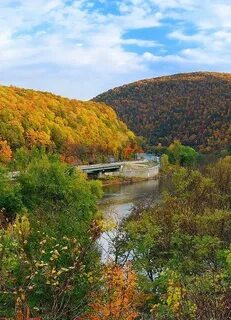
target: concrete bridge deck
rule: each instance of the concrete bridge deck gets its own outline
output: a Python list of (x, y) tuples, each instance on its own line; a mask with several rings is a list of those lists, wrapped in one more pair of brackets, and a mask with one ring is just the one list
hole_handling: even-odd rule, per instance
[(138, 160), (136, 161), (125, 161), (121, 162), (105, 163), (101, 164), (83, 165), (77, 166), (78, 168), (88, 174), (93, 173), (109, 171), (119, 170), (125, 165), (133, 164), (134, 165), (143, 164), (147, 164), (150, 162), (147, 160)]

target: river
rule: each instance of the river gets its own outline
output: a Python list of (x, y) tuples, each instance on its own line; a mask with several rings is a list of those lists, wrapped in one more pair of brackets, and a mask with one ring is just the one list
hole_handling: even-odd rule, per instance
[[(132, 208), (140, 202), (146, 200), (150, 198), (157, 201), (160, 199), (162, 189), (161, 184), (159, 180), (148, 180), (146, 181), (138, 182), (133, 184), (121, 185), (112, 186), (104, 188), (104, 196), (99, 204), (99, 208), (104, 214), (105, 218), (115, 222), (116, 225), (120, 224), (122, 220), (130, 215)], [(111, 257), (110, 247), (111, 239), (115, 238), (116, 233), (116, 229), (103, 234), (99, 240), (99, 244), (102, 249), (102, 259), (106, 260)]]

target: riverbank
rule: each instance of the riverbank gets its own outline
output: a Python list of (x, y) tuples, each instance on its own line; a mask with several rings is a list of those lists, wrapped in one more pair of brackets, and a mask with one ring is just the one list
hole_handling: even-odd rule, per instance
[(104, 187), (116, 185), (127, 185), (136, 183), (144, 181), (152, 180), (156, 180), (160, 177), (159, 176), (158, 174), (157, 176), (149, 178), (134, 177), (116, 176), (109, 176), (103, 177), (99, 179), (102, 183), (103, 188)]

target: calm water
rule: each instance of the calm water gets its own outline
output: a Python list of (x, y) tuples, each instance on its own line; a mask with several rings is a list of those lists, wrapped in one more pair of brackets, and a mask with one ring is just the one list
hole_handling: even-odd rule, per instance
[[(151, 198), (157, 201), (160, 197), (161, 193), (161, 185), (159, 180), (149, 180), (127, 185), (112, 186), (104, 188), (104, 196), (99, 205), (100, 210), (104, 213), (105, 217), (111, 221), (114, 221), (118, 225), (125, 218), (130, 215), (132, 208), (141, 201)], [(110, 256), (110, 243), (113, 238), (116, 234), (116, 230), (112, 231), (103, 234), (100, 239), (99, 244), (102, 249), (102, 259), (105, 260)]]

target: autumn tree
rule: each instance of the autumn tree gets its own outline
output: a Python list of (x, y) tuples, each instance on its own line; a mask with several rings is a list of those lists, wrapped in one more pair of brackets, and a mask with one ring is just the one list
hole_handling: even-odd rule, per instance
[(138, 298), (137, 276), (129, 264), (123, 267), (113, 264), (109, 264), (104, 267), (102, 277), (102, 283), (98, 291), (93, 292), (91, 296), (90, 312), (82, 319), (91, 320), (134, 320), (138, 317), (139, 313), (137, 312)]
[(209, 170), (209, 174), (213, 179), (216, 185), (222, 194), (224, 194), (228, 197), (230, 197), (231, 193), (231, 156), (228, 156), (224, 158), (219, 160), (218, 162), (211, 165), (209, 167), (208, 172)]
[(141, 135), (146, 138), (148, 145), (153, 146), (160, 144), (165, 147), (172, 143), (175, 139), (179, 140), (184, 144), (192, 147), (201, 152), (210, 153), (216, 151), (227, 150), (231, 143), (231, 129), (230, 118), (231, 106), (230, 102), (231, 98), (231, 92), (230, 87), (231, 77), (229, 73), (215, 73), (197, 72), (160, 77), (139, 81), (110, 90), (97, 96), (94, 100), (99, 102), (103, 102), (113, 107), (119, 116), (137, 135)]
[(12, 157), (12, 151), (6, 140), (0, 140), (0, 162), (5, 163), (6, 163), (10, 161)]
[(107, 158), (113, 155), (116, 159), (121, 153), (129, 156), (130, 147), (134, 149), (137, 144), (135, 135), (131, 132), (123, 122), (119, 120), (115, 112), (108, 106), (90, 101), (84, 102), (72, 100), (54, 95), (50, 93), (22, 89), (14, 87), (0, 87), (0, 161), (8, 162), (17, 149), (23, 147), (30, 150), (35, 147), (40, 148), (44, 148), (48, 151), (60, 154), (66, 162), (76, 163), (88, 161), (92, 158), (95, 162), (100, 161), (102, 153)]

